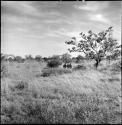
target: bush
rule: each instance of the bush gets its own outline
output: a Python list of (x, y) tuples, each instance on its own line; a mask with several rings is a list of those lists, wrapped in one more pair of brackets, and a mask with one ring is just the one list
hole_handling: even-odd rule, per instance
[(69, 73), (73, 72), (69, 69), (57, 68), (55, 68), (51, 69), (53, 68), (49, 68), (47, 69), (43, 69), (42, 72), (41, 76), (46, 77), (50, 76), (51, 75), (60, 75), (68, 73)]
[(24, 60), (21, 56), (17, 56), (14, 58), (14, 62), (15, 61), (19, 63), (23, 63), (24, 61)]
[(39, 55), (38, 54), (35, 58), (35, 60), (39, 62), (40, 61), (42, 61), (42, 57)]
[(2, 77), (6, 76), (7, 72), (7, 69), (4, 63), (2, 61), (1, 63), (1, 77)]
[(60, 60), (56, 59), (53, 59), (53, 60), (48, 61), (47, 66), (48, 67), (52, 68), (57, 67), (62, 64)]
[(62, 61), (65, 63), (71, 63), (72, 62), (71, 55), (67, 53), (66, 53), (62, 55)]

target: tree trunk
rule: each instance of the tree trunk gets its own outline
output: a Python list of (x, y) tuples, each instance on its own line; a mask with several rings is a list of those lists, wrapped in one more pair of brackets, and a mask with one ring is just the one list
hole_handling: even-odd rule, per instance
[(97, 69), (101, 60), (102, 59), (96, 59), (95, 68)]

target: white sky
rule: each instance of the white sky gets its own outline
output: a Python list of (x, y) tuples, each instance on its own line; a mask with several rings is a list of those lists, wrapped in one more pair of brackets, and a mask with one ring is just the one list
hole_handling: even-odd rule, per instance
[[(18, 55), (23, 56), (29, 54), (33, 55), (50, 56), (58, 54), (62, 54), (68, 52), (69, 46), (65, 44), (65, 41), (69, 40), (71, 37), (76, 36), (81, 32), (87, 32), (89, 29), (95, 32), (99, 32), (103, 30), (106, 30), (109, 26), (113, 26), (114, 30), (114, 36), (121, 44), (121, 1), (102, 1), (96, 2), (98, 1), (81, 2), (73, 1), (68, 2), (64, 1), (65, 2), (53, 1), (48, 2), (40, 1), (2, 1), (1, 4), (1, 49), (2, 53)], [(77, 55), (76, 53), (72, 55)]]

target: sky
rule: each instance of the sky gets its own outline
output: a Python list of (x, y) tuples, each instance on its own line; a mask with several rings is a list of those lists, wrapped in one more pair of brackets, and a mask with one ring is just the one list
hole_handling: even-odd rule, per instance
[[(65, 44), (65, 41), (70, 40), (74, 36), (78, 36), (82, 32), (86, 33), (90, 30), (96, 33), (105, 30), (110, 26), (113, 26), (114, 31), (113, 36), (117, 39), (120, 44), (121, 42), (121, 1), (89, 1), (85, 2), (79, 1), (52, 1), (2, 1), (1, 4), (1, 52), (5, 54), (12, 54), (16, 56), (18, 55), (23, 57), (26, 55), (31, 54), (32, 56), (39, 55), (43, 57), (48, 57), (54, 55), (60, 55), (68, 52), (69, 46)], [(72, 56), (76, 56), (81, 53), (73, 53)]]

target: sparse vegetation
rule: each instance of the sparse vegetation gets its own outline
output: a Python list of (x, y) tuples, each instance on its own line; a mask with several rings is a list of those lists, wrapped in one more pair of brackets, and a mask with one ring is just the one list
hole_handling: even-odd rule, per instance
[(121, 71), (122, 69), (121, 54), (122, 41), (121, 32), (122, 27), (121, 22), (121, 12), (122, 2), (118, 0), (116, 1), (91, 1), (93, 2), (85, 1), (53, 1), (25, 1), (13, 1), (1, 0), (1, 84), (1, 89), (0, 93), (1, 97), (1, 124), (55, 124), (122, 124), (122, 90)]
[[(122, 116), (121, 107), (121, 68), (121, 60), (114, 57), (116, 55), (118, 57), (120, 50), (114, 51), (113, 47), (117, 48), (115, 41), (111, 38), (107, 41), (105, 36), (111, 29), (110, 27), (106, 32), (102, 32), (97, 35), (90, 31), (88, 36), (81, 34), (85, 40), (87, 36), (87, 41), (82, 41), (78, 46), (81, 50), (85, 49), (86, 54), (84, 59), (80, 56), (73, 58), (68, 54), (63, 54), (62, 57), (55, 55), (48, 58), (44, 57), (42, 62), (42, 56), (37, 56), (34, 58), (30, 55), (26, 56), (23, 63), (19, 63), (23, 59), (18, 56), (11, 62), (7, 57), (2, 54), (1, 57), (2, 61), (1, 66), (1, 121), (2, 124), (67, 124), (117, 124), (121, 124), (121, 114)], [(111, 63), (107, 64), (108, 61), (105, 57), (103, 61), (103, 53), (108, 50), (109, 49), (115, 54), (111, 56), (110, 55)], [(94, 45), (92, 36), (96, 36), (95, 42), (102, 45), (102, 50), (100, 50), (95, 53), (91, 50), (88, 49), (92, 48), (97, 47), (95, 43)], [(96, 60), (95, 67), (99, 66), (98, 70), (95, 69), (93, 65)], [(68, 44), (75, 44), (71, 40)], [(104, 43), (100, 43), (104, 40)], [(75, 38), (72, 39), (76, 40)], [(75, 48), (72, 49), (75, 50)]]
[[(113, 69), (114, 62), (107, 68), (105, 61), (100, 67), (106, 67), (106, 73), (93, 69), (89, 70), (90, 68), (88, 64), (88, 60), (84, 61), (84, 65), (82, 64), (76, 65), (78, 64), (73, 63), (73, 69), (63, 69), (63, 67), (55, 68), (44, 68), (47, 64), (40, 65), (40, 63), (36, 61), (30, 62), (19, 63), (15, 62), (11, 65), (11, 63), (4, 63), (8, 69), (8, 73), (11, 74), (1, 78), (1, 123), (13, 124), (17, 123), (28, 124), (36, 123), (37, 124), (57, 124), (61, 123), (84, 124), (108, 124), (121, 123), (121, 109), (120, 111), (121, 95), (120, 71), (119, 69), (116, 75), (108, 72), (116, 72), (115, 70), (111, 71), (111, 66)], [(41, 77), (36, 77), (39, 73)], [(117, 65), (120, 62), (116, 62)], [(29, 66), (29, 69), (26, 67)]]

